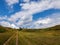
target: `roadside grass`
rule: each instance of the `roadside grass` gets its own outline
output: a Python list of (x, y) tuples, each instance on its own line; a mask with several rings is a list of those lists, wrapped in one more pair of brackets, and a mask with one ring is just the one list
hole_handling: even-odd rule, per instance
[(4, 45), (2, 44), (5, 43), (11, 35), (15, 33), (15, 31), (11, 30), (7, 30), (6, 32), (0, 33), (0, 45)]
[(60, 45), (60, 30), (55, 31), (53, 30), (51, 31), (45, 31), (33, 32), (21, 31), (19, 33), (19, 45)]
[(16, 45), (16, 38), (14, 37), (5, 45)]

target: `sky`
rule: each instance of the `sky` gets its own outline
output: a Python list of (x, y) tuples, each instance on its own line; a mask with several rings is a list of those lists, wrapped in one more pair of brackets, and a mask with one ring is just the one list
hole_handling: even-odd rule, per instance
[(56, 25), (60, 25), (60, 0), (0, 0), (0, 25), (4, 26), (5, 27), (18, 28), (20, 27), (25, 28), (44, 28), (51, 27)]

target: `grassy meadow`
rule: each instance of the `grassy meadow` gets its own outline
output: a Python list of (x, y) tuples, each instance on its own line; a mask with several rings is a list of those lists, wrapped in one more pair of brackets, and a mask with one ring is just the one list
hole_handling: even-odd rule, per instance
[[(60, 26), (54, 26), (54, 27), (43, 29), (23, 29), (21, 30), (22, 31), (18, 30), (18, 45), (60, 45)], [(15, 29), (11, 30), (13, 29), (8, 29), (6, 32), (0, 33), (0, 45), (3, 45), (4, 42), (7, 41), (10, 36), (12, 36), (12, 34), (13, 34), (17, 31)], [(16, 45), (16, 39), (14, 35), (13, 38), (5, 45)]]

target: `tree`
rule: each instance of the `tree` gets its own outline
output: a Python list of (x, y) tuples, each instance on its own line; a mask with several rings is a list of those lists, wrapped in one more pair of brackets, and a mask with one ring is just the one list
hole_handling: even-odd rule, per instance
[(23, 30), (20, 26), (19, 31)]

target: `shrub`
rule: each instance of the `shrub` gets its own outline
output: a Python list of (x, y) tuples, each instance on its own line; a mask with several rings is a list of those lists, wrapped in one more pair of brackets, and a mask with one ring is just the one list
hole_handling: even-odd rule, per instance
[(23, 30), (21, 27), (18, 29), (19, 31)]
[(2, 33), (6, 31), (5, 29), (0, 28), (0, 33)]

